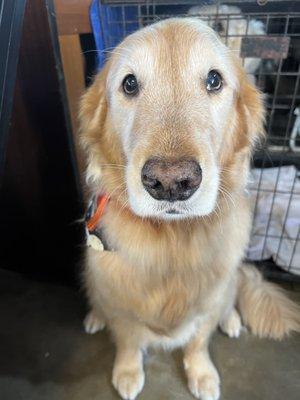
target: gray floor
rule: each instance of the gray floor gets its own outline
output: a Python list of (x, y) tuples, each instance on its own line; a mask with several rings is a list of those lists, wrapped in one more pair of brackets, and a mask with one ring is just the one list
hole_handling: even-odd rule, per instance
[[(0, 400), (7, 400), (80, 400), (119, 399), (110, 384), (110, 376), (113, 362), (114, 348), (105, 332), (90, 336), (83, 333), (82, 324), (84, 309), (82, 295), (69, 288), (50, 284), (43, 284), (27, 280), (17, 274), (0, 270)], [(244, 332), (239, 340), (230, 339), (217, 332), (212, 342), (211, 352), (222, 378), (222, 400), (300, 400), (300, 335), (296, 335), (281, 343), (265, 340), (259, 340)], [(185, 385), (185, 379), (181, 362), (181, 351), (170, 353), (151, 352), (146, 359), (146, 382), (144, 390), (139, 397), (140, 400), (175, 400), (192, 399)], [(299, 289), (291, 294), (300, 300)]]

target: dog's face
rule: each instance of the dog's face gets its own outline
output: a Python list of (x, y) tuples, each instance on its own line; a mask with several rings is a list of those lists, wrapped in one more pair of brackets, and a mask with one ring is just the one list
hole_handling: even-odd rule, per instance
[[(106, 125), (122, 148), (122, 156), (125, 167), (125, 182), (130, 206), (133, 212), (139, 216), (163, 219), (175, 219), (207, 215), (215, 209), (225, 155), (231, 153), (229, 147), (235, 148), (238, 143), (249, 144), (250, 140), (233, 138), (234, 132), (241, 123), (237, 108), (238, 92), (240, 88), (239, 71), (237, 64), (230, 52), (221, 42), (209, 27), (197, 20), (178, 19), (165, 21), (151, 26), (128, 37), (114, 52), (110, 60), (103, 80), (106, 109), (105, 115)], [(97, 167), (94, 156), (93, 163), (94, 174)], [(246, 107), (242, 110), (247, 113)]]

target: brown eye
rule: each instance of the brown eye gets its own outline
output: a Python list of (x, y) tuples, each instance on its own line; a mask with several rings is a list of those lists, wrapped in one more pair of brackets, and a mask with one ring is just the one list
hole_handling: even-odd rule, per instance
[(206, 88), (208, 92), (218, 91), (222, 88), (223, 82), (221, 74), (217, 71), (215, 70), (211, 70), (208, 74), (206, 81)]
[(122, 83), (122, 86), (125, 94), (132, 96), (133, 96), (137, 94), (139, 90), (139, 86), (137, 80), (137, 78), (132, 74), (128, 74), (124, 79)]

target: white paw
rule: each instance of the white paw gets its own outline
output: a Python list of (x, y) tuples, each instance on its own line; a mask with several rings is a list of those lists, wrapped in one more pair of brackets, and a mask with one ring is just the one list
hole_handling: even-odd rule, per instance
[(113, 377), (112, 381), (113, 385), (120, 395), (124, 400), (134, 400), (139, 393), (141, 392), (144, 385), (144, 379), (145, 381), (144, 373), (142, 369), (134, 369), (130, 370), (118, 370), (113, 372)]
[(221, 321), (220, 326), (221, 330), (231, 338), (238, 338), (240, 335), (242, 329), (242, 325), (240, 316), (237, 311), (234, 308), (229, 315), (225, 320)]
[(92, 311), (90, 311), (87, 315), (84, 320), (84, 324), (85, 332), (89, 334), (94, 334), (99, 331), (103, 330), (105, 326), (105, 324), (104, 320), (100, 318)]
[(193, 373), (195, 374), (189, 374), (188, 379), (188, 385), (189, 389), (194, 396), (198, 399), (205, 400), (218, 400), (220, 396), (220, 386), (219, 377), (215, 374), (199, 374)]

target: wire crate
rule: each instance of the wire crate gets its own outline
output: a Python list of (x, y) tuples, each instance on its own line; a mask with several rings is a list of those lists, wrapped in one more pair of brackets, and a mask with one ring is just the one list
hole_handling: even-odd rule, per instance
[[(300, 183), (299, 179), (300, 159), (300, 2), (285, 0), (230, 1), (158, 0), (154, 1), (136, 0), (94, 0), (91, 9), (91, 18), (97, 46), (99, 68), (103, 65), (107, 54), (126, 36), (138, 29), (160, 20), (176, 16), (200, 18), (217, 31), (226, 45), (236, 51), (239, 55), (249, 76), (265, 95), (265, 102), (267, 110), (266, 129), (266, 140), (258, 149), (253, 159), (252, 181), (249, 186), (254, 211), (252, 236), (247, 255), (249, 259), (256, 261), (264, 266), (271, 265), (271, 275), (292, 280), (300, 280)], [(282, 266), (280, 271), (276, 265)]]

